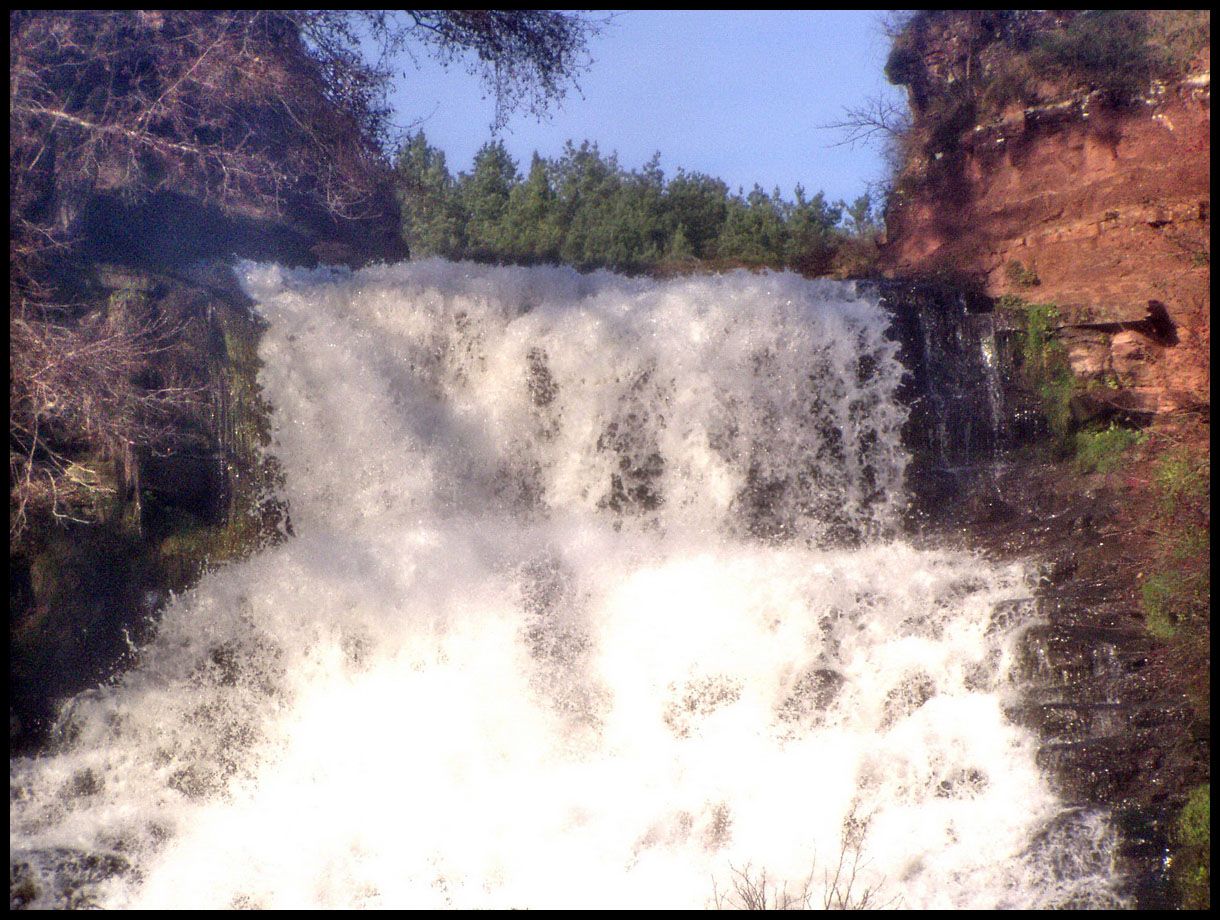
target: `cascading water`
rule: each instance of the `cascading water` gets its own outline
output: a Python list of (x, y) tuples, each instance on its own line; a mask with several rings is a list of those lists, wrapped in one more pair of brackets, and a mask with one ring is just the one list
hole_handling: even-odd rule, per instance
[(1025, 572), (953, 552), (918, 550), (896, 539), (906, 458), (899, 436), (907, 414), (895, 397), (903, 373), (884, 311), (850, 284), (746, 273), (657, 282), (547, 268), (517, 269), (426, 262), (347, 273), (242, 265), (245, 286), (270, 324), (261, 354), (296, 536), (245, 562), (214, 571), (164, 610), (155, 638), (125, 675), (67, 706), (54, 752), (11, 762), (11, 863), (34, 906), (193, 907), (741, 907), (751, 897), (928, 907), (1117, 905), (1113, 836), (1101, 817), (1065, 810), (1035, 765), (1036, 738), (1004, 719)]

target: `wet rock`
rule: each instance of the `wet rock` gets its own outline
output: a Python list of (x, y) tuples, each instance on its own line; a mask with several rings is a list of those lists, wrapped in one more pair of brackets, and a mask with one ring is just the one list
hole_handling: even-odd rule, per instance
[(667, 704), (662, 717), (665, 723), (677, 737), (689, 737), (700, 719), (709, 715), (723, 706), (735, 702), (740, 698), (741, 686), (739, 682), (724, 676), (713, 676), (688, 681), (680, 691), (672, 688), (678, 695)]
[(918, 672), (907, 677), (897, 686), (889, 691), (883, 709), (881, 728), (888, 728), (909, 715), (922, 706), (936, 694), (936, 685), (931, 676), (924, 672)]
[(817, 724), (823, 720), (826, 712), (839, 694), (846, 679), (836, 671), (826, 668), (813, 668), (805, 671), (798, 677), (791, 691), (778, 706), (778, 718), (785, 722), (804, 724)]
[(98, 885), (113, 877), (125, 875), (132, 869), (129, 861), (118, 853), (93, 851), (66, 847), (28, 850), (10, 857), (10, 909), (88, 909), (97, 907), (96, 892)]
[(962, 799), (974, 798), (986, 791), (989, 785), (989, 780), (985, 772), (972, 768), (958, 770), (950, 776), (940, 781), (935, 790), (935, 795), (939, 798)]

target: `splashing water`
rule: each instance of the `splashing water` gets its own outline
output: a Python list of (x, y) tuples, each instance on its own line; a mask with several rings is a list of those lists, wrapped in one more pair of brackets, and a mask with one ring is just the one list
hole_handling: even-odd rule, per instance
[(37, 906), (180, 907), (699, 907), (736, 904), (743, 880), (812, 893), (811, 901), (852, 876), (847, 900), (915, 907), (1115, 905), (1114, 839), (1104, 819), (1064, 809), (1034, 765), (1035, 738), (1004, 719), (1015, 626), (992, 611), (1027, 592), (1022, 568), (910, 547), (895, 539), (906, 456), (898, 437), (907, 414), (894, 398), (902, 374), (883, 311), (848, 284), (744, 273), (658, 283), (549, 268), (490, 268), (433, 261), (347, 273), (242, 265), (244, 284), (270, 326), (261, 350), (296, 537), (247, 561), (215, 571), (165, 609), (156, 637), (121, 679), (72, 701), (60, 720), (65, 743), (54, 754), (11, 762), (11, 860)]

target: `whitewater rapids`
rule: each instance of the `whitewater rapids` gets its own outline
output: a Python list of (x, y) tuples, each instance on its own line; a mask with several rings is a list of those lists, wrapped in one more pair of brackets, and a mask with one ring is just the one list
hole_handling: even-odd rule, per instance
[(901, 368), (885, 312), (851, 284), (748, 272), (661, 282), (551, 268), (500, 268), (429, 261), (350, 272), (242, 264), (238, 275), (269, 327), (259, 350), (294, 536), (246, 561), (216, 569), (165, 608), (154, 638), (124, 675), (64, 707), (56, 751), (11, 762), (10, 858), (37, 882), (36, 906), (173, 907), (732, 908), (763, 887), (763, 896), (923, 908), (1117, 906), (1114, 833), (1100, 816), (1065, 809), (1035, 764), (1036, 738), (1003, 716), (1018, 692), (1011, 674), (1027, 572), (962, 553), (914, 549), (898, 537), (905, 496)]

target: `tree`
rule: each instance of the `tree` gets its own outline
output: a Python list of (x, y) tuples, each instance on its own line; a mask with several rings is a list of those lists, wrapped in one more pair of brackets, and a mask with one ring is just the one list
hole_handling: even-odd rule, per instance
[(562, 235), (559, 224), (558, 201), (551, 183), (550, 169), (546, 161), (535, 152), (533, 156), (527, 178), (511, 190), (505, 217), (511, 258), (528, 264), (557, 261)]
[(757, 265), (783, 263), (785, 255), (787, 230), (785, 224), (788, 209), (777, 189), (769, 196), (757, 183), (744, 201), (739, 194), (729, 201), (727, 215), (718, 244), (718, 253), (721, 258), (736, 260)]
[(578, 149), (570, 141), (566, 144), (564, 153), (555, 166), (556, 183), (563, 233), (560, 255), (563, 262), (585, 269), (607, 265), (606, 254), (609, 247), (609, 214), (611, 203), (621, 179), (617, 157), (603, 159), (596, 144), (585, 141)]
[(472, 173), (462, 175), (458, 183), (458, 192), (463, 210), (469, 216), (466, 228), (467, 256), (477, 260), (496, 260), (511, 248), (506, 218), (510, 193), (519, 181), (518, 167), (502, 142), (494, 141), (483, 145), (475, 155)]
[(381, 148), (390, 126), (383, 101), (384, 75), (361, 62), (351, 24), (338, 13), (288, 11), (141, 11), (15, 12), (10, 19), (11, 219), (21, 252), (69, 241), (77, 208), (94, 191), (119, 191), (130, 198), (167, 188), (230, 206), (262, 207), (278, 213), (287, 204), (309, 200), (344, 218), (365, 214), (385, 175)]
[(803, 188), (799, 185), (796, 190), (796, 201), (789, 215), (789, 237), (787, 243), (786, 263), (800, 270), (812, 274), (822, 274), (827, 270), (839, 242), (836, 229), (842, 215), (842, 205), (827, 205), (823, 193), (819, 192), (811, 199), (807, 199)]
[(570, 13), (542, 10), (425, 10), (405, 11), (410, 21), (391, 33), (397, 46), (415, 39), (430, 47), (446, 65), (471, 52), (475, 58), (466, 68), (482, 79), (495, 98), (494, 130), (504, 127), (511, 112), (523, 108), (536, 117), (563, 96), (569, 83), (588, 67), (587, 43), (600, 29), (602, 24)]
[(689, 173), (679, 170), (677, 174), (668, 184), (665, 195), (667, 212), (677, 228), (681, 228), (695, 256), (703, 258), (713, 255), (712, 249), (722, 230), (727, 214), (728, 187), (720, 180), (700, 173)]
[[(557, 98), (585, 65), (585, 44), (598, 26), (574, 14), (515, 10), (487, 11), (224, 11), (198, 11), (22, 11), (10, 17), (11, 211), (19, 246), (27, 251), (64, 242), (63, 203), (96, 189), (117, 188), (130, 195), (171, 187), (238, 206), (264, 205), (277, 212), (293, 197), (317, 203), (343, 218), (364, 214), (387, 176), (384, 152), (393, 132), (386, 101), (394, 53), (418, 44), (447, 62), (473, 55), (471, 67), (496, 93), (498, 122), (520, 105), (537, 112)], [(377, 63), (369, 63), (360, 49), (367, 35), (383, 50)]]
[[(306, 215), (329, 222), (397, 217), (387, 150), (394, 132), (386, 100), (394, 54), (416, 46), (447, 61), (469, 60), (469, 68), (487, 81), (497, 100), (497, 122), (518, 106), (536, 113), (559, 97), (586, 65), (585, 46), (598, 25), (577, 15), (550, 11), (174, 10), (22, 11), (10, 13), (10, 333), (22, 354), (10, 357), (10, 506), (19, 531), (36, 508), (56, 510), (58, 497), (68, 495), (75, 456), (150, 446), (153, 433), (175, 431), (164, 386), (157, 383), (154, 364), (173, 334), (147, 316), (118, 324), (94, 317), (91, 303), (70, 304), (61, 289), (65, 259), (78, 241), (81, 214), (93, 196), (106, 192), (136, 203), (159, 191), (171, 191), (238, 214)], [(76, 410), (79, 395), (47, 386), (74, 387), (82, 380), (116, 397), (90, 401), (88, 414)], [(436, 245), (447, 249), (453, 238), (442, 220)], [(382, 55), (370, 63), (362, 49), (370, 37)], [(443, 179), (443, 159), (425, 167)]]
[(881, 228), (882, 222), (874, 203), (872, 195), (867, 192), (854, 200), (851, 205), (840, 204), (839, 208), (843, 212), (846, 231), (853, 237), (862, 238), (878, 233)]
[(444, 152), (429, 145), (424, 133), (420, 131), (410, 136), (400, 149), (395, 161), (395, 178), (401, 213), (402, 235), (412, 254), (418, 256), (441, 256), (453, 259), (460, 258), (464, 251), (466, 217), (458, 200), (456, 185), (446, 166)]

